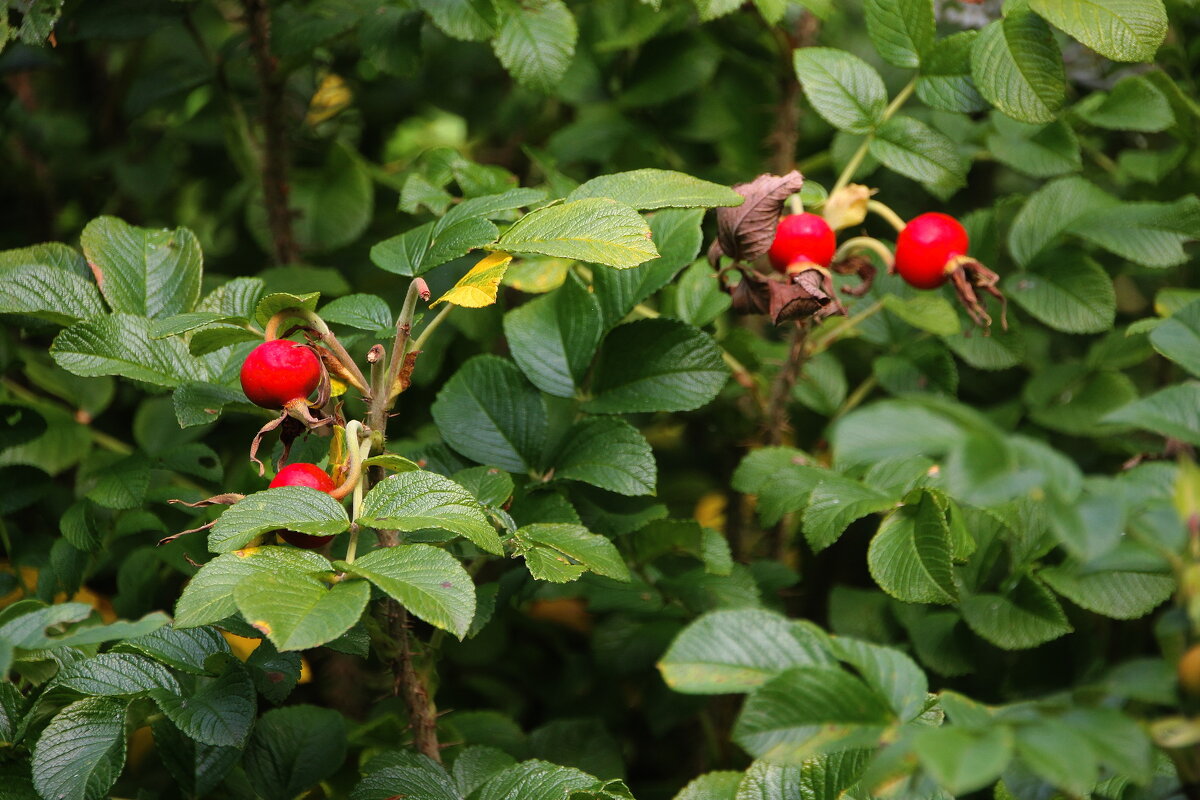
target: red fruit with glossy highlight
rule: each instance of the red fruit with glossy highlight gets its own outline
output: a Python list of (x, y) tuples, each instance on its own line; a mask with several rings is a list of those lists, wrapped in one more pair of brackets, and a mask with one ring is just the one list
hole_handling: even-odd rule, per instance
[(829, 267), (836, 250), (836, 235), (822, 216), (808, 213), (785, 216), (778, 225), (775, 238), (768, 252), (768, 256), (773, 267), (780, 272), (786, 272), (789, 266), (798, 262), (810, 263), (822, 267)]
[[(289, 486), (303, 486), (327, 493), (332, 492), (337, 486), (326, 472), (314, 464), (301, 462), (287, 465), (280, 470), (269, 484), (269, 488)], [(313, 536), (293, 531), (284, 530), (279, 532), (282, 539), (295, 546), (306, 549), (317, 549), (333, 539), (333, 536)]]
[(241, 368), (240, 379), (243, 390), (250, 401), (264, 408), (281, 409), (290, 401), (307, 398), (318, 385), (321, 375), (320, 361), (310, 348), (287, 339), (278, 339), (265, 342), (254, 349), (246, 358)]
[(913, 218), (899, 234), (895, 251), (895, 269), (908, 284), (919, 289), (933, 289), (943, 285), (957, 267), (956, 258), (966, 255), (969, 248), (969, 239), (965, 229), (954, 217), (938, 212), (928, 212)]

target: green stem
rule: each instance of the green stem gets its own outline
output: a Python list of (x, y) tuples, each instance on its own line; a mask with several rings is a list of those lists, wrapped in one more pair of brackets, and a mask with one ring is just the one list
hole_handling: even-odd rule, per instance
[(893, 253), (880, 241), (872, 237), (861, 236), (863, 237), (853, 237), (845, 241), (838, 249), (834, 256), (834, 262), (839, 261), (857, 250), (862, 249), (870, 250), (879, 256), (889, 271), (894, 261)]
[(841, 324), (828, 329), (820, 335), (812, 338), (809, 344), (808, 356), (812, 357), (827, 349), (842, 335), (854, 329), (858, 324), (882, 310), (883, 306), (883, 301), (876, 301), (861, 312), (844, 320)]
[[(351, 519), (355, 520), (360, 516), (366, 483), (366, 476), (361, 474), (360, 466), (360, 478), (354, 486), (351, 505)], [(355, 558), (359, 539), (360, 527), (356, 522), (352, 522), (346, 556), (344, 560), (348, 563), (353, 563)], [(350, 451), (352, 458), (356, 452), (359, 464), (369, 456), (372, 441), (368, 438), (359, 444)]]
[[(864, 140), (843, 169), (834, 185), (829, 191), (830, 196), (848, 184), (868, 153), (869, 147), (875, 135), (873, 131), (865, 136)], [(879, 121), (880, 125), (890, 119), (909, 98), (915, 90), (917, 78), (915, 76), (895, 97), (885, 109)]]
[(372, 400), (369, 423), (373, 429), (382, 431), (386, 425), (386, 415), (393, 398), (393, 389), (403, 368), (407, 352), (418, 299), (423, 295), (428, 299), (428, 287), (423, 279), (414, 278), (408, 288), (402, 308), (396, 323), (396, 331), (391, 351), (386, 383), (383, 392)]
[(902, 232), (907, 224), (901, 217), (888, 206), (879, 201), (873, 200), (869, 200), (867, 206), (868, 211), (876, 214), (882, 217), (893, 226), (897, 232)]
[(864, 379), (846, 399), (830, 419), (831, 422), (840, 418), (861, 404), (876, 386), (877, 381), (873, 374)]
[(417, 338), (413, 341), (412, 350), (416, 351), (420, 351), (429, 337), (444, 320), (448, 317), (450, 313), (455, 307), (453, 304), (448, 303), (439, 312), (425, 327)]

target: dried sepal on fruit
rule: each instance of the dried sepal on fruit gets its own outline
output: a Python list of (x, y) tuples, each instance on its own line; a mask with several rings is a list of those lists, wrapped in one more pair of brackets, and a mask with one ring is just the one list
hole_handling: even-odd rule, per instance
[(862, 224), (866, 218), (870, 198), (878, 191), (864, 185), (851, 183), (832, 193), (825, 201), (821, 209), (824, 219), (832, 229), (836, 231)]

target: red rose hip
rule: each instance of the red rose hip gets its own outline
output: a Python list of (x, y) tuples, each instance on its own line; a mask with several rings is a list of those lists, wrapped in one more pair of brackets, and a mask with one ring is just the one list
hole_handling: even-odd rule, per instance
[(829, 267), (836, 250), (836, 235), (823, 217), (809, 213), (785, 216), (778, 225), (775, 238), (768, 252), (768, 256), (773, 267), (780, 272), (787, 272), (789, 267), (797, 262), (813, 264), (822, 267)]
[(275, 339), (257, 346), (246, 358), (241, 368), (240, 379), (243, 390), (250, 401), (261, 407), (279, 409), (298, 399), (302, 401), (317, 387), (321, 376), (320, 361), (310, 348), (285, 339)]
[[(282, 468), (270, 482), (269, 488), (289, 486), (303, 486), (330, 494), (336, 487), (333, 481), (325, 471), (312, 463), (293, 463)], [(295, 546), (307, 549), (317, 549), (333, 539), (333, 536), (313, 536), (293, 531), (284, 530), (279, 532), (282, 539)]]
[(898, 235), (895, 253), (895, 269), (908, 284), (919, 289), (933, 289), (941, 286), (958, 266), (960, 257), (965, 256), (969, 248), (969, 240), (966, 230), (955, 218), (942, 213), (930, 212), (914, 217)]

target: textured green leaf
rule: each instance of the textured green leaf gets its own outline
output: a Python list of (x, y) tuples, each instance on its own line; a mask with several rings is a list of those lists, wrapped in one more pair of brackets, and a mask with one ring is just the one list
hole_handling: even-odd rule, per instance
[(603, 321), (597, 297), (575, 276), (569, 275), (559, 289), (528, 302), (508, 312), (505, 316), (503, 326), (513, 359), (533, 384), (548, 394), (559, 397), (573, 397), (577, 394), (603, 335)]
[(1145, 616), (1169, 598), (1178, 586), (1171, 575), (1115, 571), (1085, 571), (1076, 564), (1068, 563), (1043, 569), (1038, 574), (1054, 591), (1087, 610), (1116, 619), (1135, 619)]
[(194, 741), (179, 730), (171, 721), (163, 717), (151, 723), (156, 750), (170, 774), (176, 780), (181, 791), (197, 796), (204, 796), (216, 788), (241, 757), (241, 749), (236, 747), (216, 747)]
[(592, 386), (593, 396), (584, 406), (586, 410), (596, 413), (623, 413), (653, 411), (684, 411), (698, 408), (713, 399), (724, 385), (729, 375), (719, 349), (709, 336), (692, 327), (667, 319), (648, 319), (617, 326), (606, 338), (593, 374)]
[(59, 800), (94, 800), (105, 796), (120, 774), (125, 762), (125, 716), (127, 701), (106, 697), (91, 697), (74, 702), (56, 714), (40, 735), (32, 754), (32, 773), (34, 786), (41, 797)]
[(681, 273), (677, 282), (668, 315), (696, 327), (702, 327), (714, 321), (732, 305), (730, 296), (721, 290), (716, 274), (708, 264), (703, 261), (697, 261)]
[(925, 707), (929, 688), (925, 674), (911, 658), (898, 650), (847, 637), (836, 637), (831, 640), (833, 653), (839, 659), (851, 665), (861, 678), (880, 695), (888, 700), (894, 714), (901, 720), (912, 720), (922, 713)]
[(931, 107), (946, 111), (965, 113), (977, 112), (987, 108), (988, 104), (980, 94), (971, 76), (971, 51), (979, 31), (970, 30), (956, 33), (937, 41), (932, 50), (925, 54), (916, 85), (916, 94), (924, 102)]
[(464, 199), (448, 211), (435, 225), (435, 230), (439, 233), (454, 225), (473, 217), (480, 217), (488, 219), (501, 218), (509, 212), (542, 202), (546, 197), (546, 191), (541, 189), (525, 188), (514, 188), (503, 192)]
[(1122, 407), (1104, 417), (1103, 422), (1123, 424), (1179, 439), (1194, 445), (1200, 445), (1200, 384), (1190, 381), (1179, 385), (1171, 386)]
[(935, 294), (921, 294), (905, 299), (893, 294), (887, 294), (883, 298), (885, 308), (907, 323), (917, 328), (942, 336), (953, 336), (959, 334), (961, 330), (959, 317), (953, 306), (945, 298)]
[(113, 651), (141, 653), (180, 671), (198, 675), (208, 673), (204, 663), (211, 655), (231, 653), (230, 647), (219, 631), (212, 627), (203, 627), (184, 629), (166, 626), (148, 635), (125, 641), (114, 646)]
[(650, 210), (664, 208), (709, 208), (723, 206), (739, 206), (745, 199), (729, 187), (692, 177), (680, 172), (656, 169), (642, 169), (632, 171), (600, 176), (584, 183), (565, 198), (569, 201), (592, 197), (608, 198), (638, 210)]
[(481, 41), (491, 38), (496, 33), (497, 23), (497, 11), (493, 0), (418, 0), (417, 5), (428, 14), (436, 25), (449, 36), (460, 40)]
[(997, 726), (983, 731), (977, 731), (955, 726), (922, 730), (914, 740), (914, 749), (922, 765), (939, 784), (957, 796), (968, 794), (992, 784), (1009, 764), (1013, 751), (1013, 739), (1009, 729)]
[(1162, 268), (1180, 265), (1189, 259), (1182, 246), (1184, 242), (1200, 238), (1200, 198), (1189, 194), (1173, 203), (1136, 202), (1111, 206), (1083, 216), (1076, 216), (1069, 224), (1069, 231), (1117, 255), (1147, 267)]
[(212, 423), (219, 419), (225, 406), (230, 404), (247, 402), (240, 389), (213, 383), (186, 382), (179, 385), (172, 394), (172, 398), (177, 420), (181, 428)]
[(211, 291), (196, 306), (195, 311), (199, 313), (215, 313), (227, 318), (253, 319), (257, 304), (265, 289), (265, 282), (260, 278), (241, 277), (227, 281)]
[(923, 603), (954, 603), (959, 596), (952, 577), (949, 529), (942, 512), (928, 493), (923, 493), (916, 506), (906, 505), (882, 522), (868, 549), (868, 566), (875, 582), (890, 595), (904, 602)]
[(889, 169), (914, 180), (940, 188), (952, 189), (965, 185), (966, 167), (953, 141), (944, 134), (911, 117), (897, 115), (880, 125), (869, 145), (871, 154)]
[(330, 776), (341, 767), (346, 752), (346, 721), (337, 711), (306, 705), (296, 705), (267, 711), (256, 723), (251, 737), (247, 744), (243, 761), (247, 778), (262, 800), (291, 800)]
[(1083, 179), (1076, 177), (1065, 177), (1046, 184), (1032, 195), (1015, 218), (1008, 237), (1009, 251), (1018, 264), (1028, 265), (1076, 220), (1092, 216), (1106, 209), (1117, 206), (1117, 200)]
[(462, 796), (469, 796), (499, 773), (515, 765), (515, 760), (507, 753), (497, 748), (483, 745), (471, 745), (463, 749), (455, 759), (452, 768), (452, 774), (454, 782)]
[(499, 234), (499, 229), (490, 221), (481, 217), (469, 217), (441, 229), (438, 222), (430, 222), (378, 243), (370, 249), (370, 259), (377, 266), (387, 271), (406, 276), (419, 276), (437, 266), (465, 255), (472, 250), (483, 247), (495, 241)]
[(1166, 10), (1161, 0), (1030, 0), (1030, 7), (1047, 20), (1096, 52), (1115, 61), (1151, 61), (1166, 35), (1168, 22)]
[(1061, 54), (1049, 27), (1042, 19), (1025, 8), (1016, 6), (1003, 19), (992, 22), (982, 30), (972, 46), (972, 77), (981, 95), (1009, 117), (1029, 123), (1044, 123), (1052, 121), (1064, 102), (1066, 84)]
[(760, 687), (748, 697), (733, 731), (734, 740), (755, 757), (784, 765), (799, 765), (809, 758), (820, 753), (874, 745), (883, 731), (894, 719), (885, 700), (859, 679), (840, 669), (823, 666), (805, 666), (786, 671)]
[[(581, 568), (568, 580), (572, 580), (584, 571), (591, 571), (603, 576), (626, 582), (631, 579), (628, 568), (616, 548), (607, 537), (592, 533), (582, 526), (562, 523), (536, 523), (517, 529), (516, 536), (519, 551), (525, 558), (532, 574), (543, 579), (554, 581), (558, 573), (537, 574), (534, 567), (540, 567), (551, 561), (571, 567)], [(534, 556), (531, 563), (530, 552)]]
[(992, 113), (991, 120), (994, 130), (987, 138), (987, 146), (997, 160), (1017, 171), (1035, 178), (1049, 178), (1080, 171), (1082, 163), (1079, 141), (1070, 126), (1060, 120), (1044, 125), (1034, 125), (1016, 121), (1001, 113)]
[(1087, 793), (1097, 781), (1099, 772), (1095, 750), (1083, 735), (1060, 720), (1051, 718), (1045, 718), (1015, 728), (1016, 751), (1028, 769), (1052, 786), (1060, 787), (1070, 794), (1078, 796)]
[(99, 292), (93, 282), (71, 271), (43, 263), (15, 263), (10, 265), (0, 265), (0, 313), (27, 315), (61, 325), (68, 325), (79, 320), (102, 316), (106, 312)]
[(256, 707), (255, 690), (248, 672), (240, 662), (229, 658), (223, 672), (215, 678), (201, 678), (195, 691), (189, 695), (183, 696), (162, 690), (155, 690), (150, 694), (168, 719), (190, 738), (208, 745), (240, 747), (246, 740), (254, 721)]
[(885, 60), (896, 66), (906, 68), (917, 68), (934, 47), (935, 31), (933, 0), (866, 0), (865, 11), (868, 33), (876, 49)]
[(238, 583), (234, 590), (234, 598), (240, 612), (247, 622), (269, 638), (280, 652), (310, 649), (327, 643), (339, 637), (359, 621), (370, 595), (369, 586), (365, 581), (342, 581), (329, 586), (315, 577), (291, 575), (283, 576), (261, 575)]
[(150, 337), (150, 319), (123, 313), (79, 322), (65, 329), (56, 336), (50, 351), (56, 363), (73, 374), (88, 377), (116, 375), (164, 387), (174, 387), (186, 381), (208, 378), (208, 371), (202, 363), (190, 355), (185, 344), (178, 338), (155, 340)]
[(1195, 376), (1200, 377), (1200, 300), (1191, 303), (1164, 320), (1151, 332), (1149, 339), (1156, 351), (1183, 367)]
[(674, 796), (673, 800), (735, 800), (737, 789), (744, 774), (736, 771), (719, 771), (706, 773), (692, 780)]
[(838, 464), (868, 464), (886, 458), (919, 454), (940, 457), (964, 436), (962, 428), (951, 419), (918, 404), (902, 400), (890, 400), (876, 403), (846, 415), (833, 428), (830, 438)]
[(461, 638), (466, 634), (475, 613), (476, 597), (473, 582), (458, 560), (444, 550), (420, 543), (373, 550), (351, 564), (337, 562), (338, 569), (366, 578), (403, 605), (414, 615), (434, 626), (448, 631)]
[(651, 215), (650, 226), (659, 257), (627, 270), (602, 269), (593, 272), (594, 291), (603, 313), (606, 328), (616, 325), (637, 305), (668, 284), (679, 271), (696, 258), (702, 243), (701, 223), (705, 212), (699, 209), (665, 209)]
[[(390, 800), (397, 797), (421, 798), (421, 800), (463, 800), (465, 794), (458, 791), (443, 767), (426, 756), (408, 751), (388, 751), (385, 756), (377, 757), (369, 763), (369, 770), (350, 795), (350, 800)], [(465, 753), (455, 760), (455, 767)], [(508, 766), (513, 763), (509, 757)]]
[(765, 760), (757, 760), (747, 769), (733, 800), (839, 800), (850, 795), (847, 791), (858, 781), (870, 759), (870, 750), (851, 750), (810, 758), (795, 766), (775, 764)]
[(1110, 92), (1096, 92), (1086, 98), (1074, 108), (1074, 112), (1090, 124), (1101, 128), (1155, 133), (1165, 130), (1175, 123), (1174, 113), (1165, 94), (1144, 76), (1129, 76), (1116, 83)]
[(567, 433), (552, 463), (555, 478), (580, 481), (621, 494), (634, 496), (654, 494), (657, 475), (656, 464), (649, 444), (638, 430), (619, 418), (603, 417), (586, 417), (576, 422)]
[(431, 528), (441, 529), (463, 536), (485, 551), (498, 555), (503, 555), (503, 545), (476, 498), (458, 483), (432, 472), (414, 470), (396, 474), (376, 484), (366, 495), (358, 523), (380, 529), (392, 529), (408, 532)]
[(54, 684), (86, 695), (120, 697), (134, 696), (156, 689), (179, 693), (178, 683), (164, 667), (142, 656), (123, 653), (104, 653), (66, 665), (55, 675)]
[(81, 235), (82, 248), (102, 293), (114, 311), (153, 318), (165, 317), (192, 310), (200, 296), (203, 257), (198, 240), (187, 228), (153, 230), (134, 227), (117, 218), (104, 216), (91, 221)]
[(824, 642), (809, 628), (770, 611), (755, 609), (713, 611), (695, 620), (678, 635), (657, 665), (668, 685), (676, 691), (689, 694), (749, 693), (789, 668), (808, 665), (831, 665), (835, 663), (826, 649)]
[(576, 791), (592, 789), (601, 784), (596, 778), (580, 770), (536, 760), (523, 762), (500, 773), (484, 785), (477, 796), (477, 800), (560, 800), (564, 798), (587, 797), (593, 796), (576, 794)]
[(176, 606), (175, 623), (176, 628), (190, 628), (222, 620), (234, 614), (237, 610), (233, 595), (236, 586), (246, 577), (258, 575), (287, 574), (301, 574), (330, 571), (330, 564), (324, 557), (309, 551), (280, 546), (248, 548), (219, 556), (201, 567), (184, 588)]
[(880, 122), (887, 100), (886, 88), (877, 72), (863, 60), (843, 50), (819, 47), (808, 47), (794, 50), (794, 66), (807, 98), (817, 112), (834, 127), (850, 133), (868, 133)]
[(1116, 315), (1116, 297), (1111, 278), (1097, 262), (1075, 251), (1063, 250), (1048, 254), (1038, 260), (1028, 272), (1009, 274), (1002, 285), (1005, 293), (1038, 320), (1055, 329), (1069, 333), (1101, 333), (1111, 328)]
[(1023, 396), (1030, 407), (1030, 415), (1036, 422), (1051, 429), (1082, 436), (1102, 435), (1112, 430), (1103, 426), (1105, 415), (1117, 410), (1136, 397), (1136, 389), (1131, 380), (1123, 373), (1112, 371), (1087, 372), (1076, 365), (1064, 365), (1063, 369), (1042, 371), (1026, 384)]
[(617, 268), (632, 267), (658, 256), (649, 227), (644, 219), (628, 206), (606, 198), (586, 198), (545, 207), (534, 211), (517, 221), (500, 237), (498, 248), (508, 252), (541, 254), (606, 265)]
[(977, 594), (964, 598), (961, 607), (964, 620), (974, 632), (998, 647), (1010, 650), (1028, 649), (1060, 637), (1073, 631), (1065, 615), (1053, 595), (1039, 582), (1029, 577), (1022, 577), (1012, 590), (1004, 594)]
[(523, 473), (538, 467), (547, 434), (547, 417), (543, 399), (512, 362), (492, 356), (477, 356), (467, 361), (443, 387), (430, 410), (444, 440), (457, 451), (481, 464), (494, 465), (512, 472)]
[(349, 520), (343, 506), (326, 493), (304, 486), (288, 486), (265, 490), (249, 495), (228, 509), (218, 518), (208, 537), (209, 548), (214, 553), (228, 553), (243, 548), (265, 533), (281, 528), (315, 536), (335, 535), (349, 528)]
[(813, 489), (804, 505), (802, 518), (805, 537), (815, 552), (820, 552), (838, 540), (851, 523), (872, 513), (885, 511), (894, 506), (897, 498), (886, 495), (856, 481), (843, 478), (831, 470)]
[(578, 32), (574, 17), (563, 0), (526, 0), (505, 6), (499, 30), (493, 42), (493, 48), (501, 63), (520, 84), (545, 93), (553, 92), (571, 64)]
[(337, 323), (372, 332), (390, 330), (393, 326), (393, 318), (387, 303), (379, 296), (367, 294), (352, 294), (335, 299), (320, 309), (320, 315), (326, 322)]

